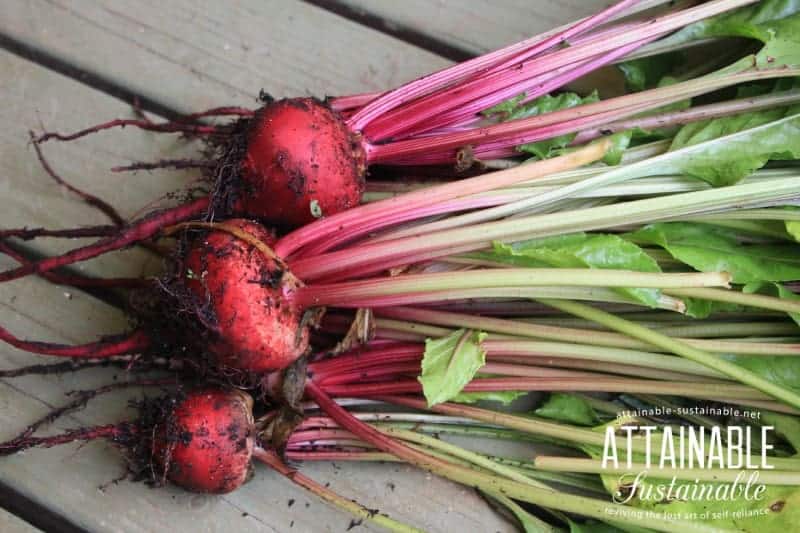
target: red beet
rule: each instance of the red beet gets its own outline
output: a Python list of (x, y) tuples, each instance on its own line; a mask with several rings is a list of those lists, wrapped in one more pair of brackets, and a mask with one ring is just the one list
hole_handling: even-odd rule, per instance
[(190, 392), (178, 403), (170, 414), (155, 428), (153, 446), (154, 466), (162, 472), (169, 481), (190, 491), (210, 493), (227, 493), (236, 489), (249, 479), (252, 470), (251, 461), (256, 435), (252, 411), (253, 401), (250, 396), (236, 389), (203, 389)]
[(247, 147), (242, 163), (242, 192), (236, 206), (239, 211), (280, 225), (299, 226), (307, 223), (322, 215), (331, 215), (359, 204), (364, 188), (366, 158), (359, 139), (351, 132), (337, 114), (324, 103), (312, 98), (293, 98), (278, 101), (267, 105), (257, 112), (252, 120), (247, 139)]
[[(308, 327), (302, 324), (302, 310), (293, 304), (293, 294), (300, 284), (280, 261), (267, 256), (252, 244), (226, 231), (215, 229), (191, 246), (186, 262), (188, 285), (195, 295), (208, 305), (216, 320), (217, 331), (210, 347), (220, 366), (258, 373), (286, 368), (307, 350), (309, 337)], [(274, 236), (257, 223), (235, 218), (225, 224), (244, 230), (247, 235), (260, 241), (268, 246), (274, 242)]]

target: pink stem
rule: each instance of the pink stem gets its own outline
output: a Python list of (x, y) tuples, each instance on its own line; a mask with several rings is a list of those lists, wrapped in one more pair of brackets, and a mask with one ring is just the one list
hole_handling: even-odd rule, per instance
[(347, 124), (352, 131), (361, 131), (374, 119), (403, 104), (432, 91), (446, 86), (458, 80), (476, 73), (484, 69), (496, 66), (509, 59), (524, 54), (533, 55), (549, 48), (562, 41), (598, 25), (631, 6), (636, 4), (639, 0), (623, 0), (603, 11), (584, 19), (563, 31), (550, 36), (536, 36), (512, 45), (417, 79), (383, 95), (365, 106), (348, 120)]
[[(287, 259), (304, 246), (316, 240), (321, 240), (331, 235), (349, 231), (401, 213), (408, 213), (447, 201), (516, 184), (566, 168), (574, 168), (601, 158), (605, 153), (607, 145), (590, 147), (564, 156), (488, 174), (431, 187), (411, 192), (400, 197), (394, 197), (348, 210), (323, 219), (300, 228), (282, 238), (274, 247), (277, 256)], [(373, 229), (382, 226), (378, 223)]]
[(328, 103), (333, 110), (339, 112), (348, 111), (362, 107), (379, 97), (382, 93), (376, 92), (364, 93), (352, 95), (335, 97), (328, 99)]
[[(456, 95), (446, 93), (431, 99), (424, 106), (417, 104), (418, 110), (401, 108), (393, 114), (389, 114), (375, 121), (365, 132), (366, 137), (374, 142), (396, 136), (407, 137), (463, 121), (497, 104), (524, 93), (530, 99), (546, 94), (594, 70), (612, 62), (662, 35), (658, 34), (618, 48), (590, 60), (583, 60), (569, 67), (548, 67), (548, 62), (537, 59), (532, 60), (528, 68), (513, 68), (509, 72), (495, 75), (496, 80), (486, 77), (465, 86), (460, 84)], [(422, 125), (409, 132), (409, 126)], [(380, 129), (378, 134), (374, 133), (373, 129)]]

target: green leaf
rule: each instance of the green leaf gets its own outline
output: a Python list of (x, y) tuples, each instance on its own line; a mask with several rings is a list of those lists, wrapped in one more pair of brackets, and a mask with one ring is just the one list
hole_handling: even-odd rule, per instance
[(661, 42), (677, 45), (701, 39), (719, 37), (738, 37), (753, 38), (763, 41), (769, 38), (768, 30), (771, 23), (789, 17), (800, 12), (800, 1), (792, 0), (762, 0), (761, 2), (694, 23), (686, 27)]
[[(754, 293), (763, 294), (789, 300), (800, 300), (800, 296), (782, 285), (777, 283), (759, 282), (744, 285), (742, 290), (746, 293)], [(800, 313), (787, 313), (797, 324), (800, 324)]]
[(429, 406), (450, 400), (459, 394), (467, 383), (471, 381), (477, 372), (485, 363), (485, 353), (480, 344), (487, 337), (485, 333), (461, 329), (439, 339), (427, 339), (423, 358), (421, 375), (418, 379), (423, 387), (423, 391)]
[[(754, 129), (753, 144), (747, 147), (740, 145), (741, 151), (728, 153), (726, 158), (713, 153), (711, 158), (704, 156), (688, 160), (683, 169), (685, 173), (703, 180), (714, 186), (722, 186), (735, 184), (773, 159), (795, 159), (800, 157), (800, 128), (797, 120), (774, 122), (784, 112), (781, 110), (770, 110), (762, 112), (749, 113), (686, 125), (677, 134), (669, 150), (675, 150), (688, 146), (771, 123), (775, 127), (770, 127), (767, 131)], [(765, 134), (758, 134), (759, 130)]]
[(599, 98), (597, 91), (595, 91), (583, 98), (575, 92), (564, 92), (554, 96), (547, 94), (533, 100), (527, 103), (519, 105), (508, 115), (507, 120), (515, 120), (544, 114), (585, 104), (597, 102)]
[(535, 410), (535, 414), (541, 417), (575, 424), (583, 426), (594, 426), (598, 424), (600, 420), (593, 408), (581, 397), (565, 393), (552, 393), (546, 402), (541, 406)]
[(630, 145), (635, 132), (634, 130), (628, 130), (605, 137), (610, 141), (611, 145), (602, 159), (603, 163), (612, 166), (617, 165), (621, 162), (624, 152)]
[(483, 111), (482, 114), (485, 116), (500, 115), (507, 118), (520, 104), (525, 98), (525, 93), (523, 93), (514, 97), (504, 101)]
[[(507, 244), (499, 242), (494, 243), (493, 252), (477, 254), (483, 258), (524, 267), (590, 268), (607, 269), (621, 269), (648, 272), (661, 272), (658, 263), (638, 246), (616, 235), (602, 234), (577, 233)], [(656, 307), (661, 292), (656, 289), (623, 288), (618, 291), (646, 305)]]
[(786, 220), (785, 225), (786, 231), (791, 235), (794, 240), (800, 242), (800, 221), (792, 220)]
[[(746, 154), (742, 157), (734, 158), (718, 166), (694, 165), (688, 167), (687, 173), (704, 180), (714, 186), (724, 186), (736, 183), (771, 160), (776, 159), (793, 159), (800, 156), (800, 142), (795, 142), (791, 139), (778, 139), (772, 150), (763, 141), (757, 153)], [(671, 143), (670, 150), (675, 150), (766, 124), (784, 118), (790, 110), (785, 107), (781, 107), (687, 124), (680, 129)]]
[(737, 305), (724, 302), (719, 302), (694, 298), (685, 298), (683, 300), (686, 306), (685, 315), (698, 319), (703, 319), (708, 317), (714, 313), (721, 312), (734, 312), (742, 310), (742, 306)]
[(517, 399), (527, 394), (527, 391), (491, 391), (489, 392), (462, 392), (453, 397), (452, 401), (460, 403), (475, 403), (481, 401), (490, 401), (499, 403), (507, 406)]
[[(796, 220), (784, 220), (784, 227), (789, 236), (797, 242), (800, 242), (800, 221)], [(786, 209), (797, 210), (797, 208), (792, 206), (793, 207), (786, 207)]]
[(743, 244), (738, 241), (734, 232), (728, 229), (712, 225), (682, 222), (652, 224), (626, 236), (634, 242), (657, 245), (667, 250), (672, 257), (702, 272), (730, 272), (734, 282), (743, 284), (766, 281), (784, 281), (800, 279), (800, 247), (793, 244)]
[(620, 533), (622, 530), (609, 524), (593, 520), (589, 520), (585, 522), (580, 523), (570, 520), (569, 521), (570, 533)]
[(632, 60), (621, 63), (617, 65), (625, 78), (626, 86), (629, 91), (634, 92), (652, 88), (658, 86), (662, 79), (675, 69), (675, 67), (681, 66), (685, 61), (684, 54), (679, 52), (671, 52)]
[(800, 357), (794, 356), (766, 356), (726, 355), (725, 358), (778, 385), (796, 391), (800, 391)]
[[(523, 94), (499, 104), (483, 112), (484, 115), (500, 115), (503, 121), (515, 120), (543, 114), (597, 101), (600, 100), (596, 91), (585, 97), (572, 92), (564, 92), (554, 96), (550, 95), (544, 95), (527, 103), (522, 103), (526, 95)], [(576, 133), (570, 133), (542, 141), (526, 144), (518, 147), (519, 151), (530, 153), (541, 159), (551, 157), (570, 144)]]
[(556, 533), (561, 531), (561, 529), (551, 525), (530, 513), (516, 502), (501, 493), (485, 493), (491, 498), (511, 512), (519, 522), (524, 533)]
[(741, 114), (688, 124), (682, 127), (673, 140), (670, 150), (678, 149), (682, 147), (700, 143), (726, 135), (761, 125), (783, 118), (786, 108), (774, 108), (761, 111)]
[[(686, 500), (679, 498), (642, 500), (637, 495), (657, 492), (653, 485), (669, 485), (671, 480), (647, 476), (627, 505), (660, 513), (668, 513), (672, 516), (697, 516), (696, 521), (716, 526), (726, 530), (753, 533), (783, 533), (795, 530), (800, 517), (800, 488), (793, 486), (783, 486), (767, 485), (760, 498), (744, 497), (743, 493), (735, 498), (707, 498), (692, 500)], [(620, 490), (620, 476), (602, 475), (602, 480), (609, 494), (614, 494)], [(676, 492), (681, 486), (693, 484), (686, 481), (676, 481)], [(777, 509), (777, 511), (762, 514), (764, 509)], [(706, 516), (706, 520), (700, 520), (699, 516)], [(630, 482), (631, 477), (627, 476), (625, 481)]]
[(798, 417), (764, 410), (760, 410), (761, 422), (765, 425), (773, 426), (777, 434), (781, 436), (794, 448), (795, 452), (800, 452), (800, 420)]

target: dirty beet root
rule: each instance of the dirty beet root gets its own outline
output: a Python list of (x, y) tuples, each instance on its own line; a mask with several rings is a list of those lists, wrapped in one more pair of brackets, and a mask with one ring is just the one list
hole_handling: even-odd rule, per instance
[(156, 470), (172, 483), (194, 492), (223, 493), (231, 492), (246, 482), (252, 475), (251, 459), (256, 435), (252, 410), (254, 402), (250, 396), (239, 390), (204, 389), (194, 391), (176, 403), (171, 412), (156, 425), (152, 447)]
[[(182, 368), (196, 376), (213, 376), (236, 386), (255, 386), (263, 373), (285, 369), (309, 351), (310, 327), (316, 326), (320, 311), (304, 309), (295, 303), (295, 294), (302, 284), (272, 251), (276, 236), (258, 223), (242, 219), (234, 219), (221, 223), (188, 222), (174, 227), (179, 243), (172, 259), (171, 271), (144, 290), (131, 294), (130, 312), (135, 328), (128, 333), (104, 336), (97, 341), (76, 345), (68, 345), (18, 338), (0, 325), (0, 340), (28, 352), (96, 363), (106, 361), (134, 364), (145, 369), (160, 360), (170, 368)], [(12, 376), (33, 372), (65, 371), (72, 369), (71, 365), (48, 368), (0, 370), (0, 375)]]
[(26, 434), (0, 445), (0, 455), (8, 455), (33, 447), (50, 447), (71, 442), (106, 439), (120, 446), (130, 458), (132, 472), (157, 484), (168, 481), (189, 491), (205, 493), (226, 493), (237, 489), (252, 476), (251, 460), (256, 440), (252, 398), (241, 390), (209, 387), (193, 390), (178, 396), (145, 401), (141, 405), (141, 416), (137, 421), (77, 429), (46, 437), (33, 437)]
[(219, 367), (254, 373), (260, 373), (286, 368), (309, 349), (309, 327), (304, 322), (302, 310), (293, 304), (293, 294), (302, 285), (288, 270), (279, 258), (270, 255), (269, 246), (274, 243), (275, 237), (261, 225), (241, 218), (224, 222), (225, 228), (238, 233), (220, 230), (212, 230), (190, 244), (183, 271), (185, 283), (213, 321), (207, 349), (212, 353)]
[(235, 210), (246, 216), (254, 216), (275, 224), (293, 227), (304, 225), (323, 215), (328, 216), (358, 205), (365, 186), (366, 157), (360, 142), (333, 110), (324, 103), (312, 98), (295, 98), (276, 101), (261, 108), (249, 122), (246, 138), (246, 148), (241, 164), (241, 193), (235, 205)]

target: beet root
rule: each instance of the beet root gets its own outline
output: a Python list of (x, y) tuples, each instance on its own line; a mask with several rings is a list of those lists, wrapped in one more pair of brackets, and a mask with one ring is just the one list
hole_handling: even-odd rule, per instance
[[(214, 317), (214, 329), (209, 348), (220, 367), (258, 373), (284, 369), (306, 352), (309, 341), (308, 325), (304, 324), (303, 311), (293, 303), (293, 295), (301, 284), (278, 258), (269, 256), (252, 244), (229, 232), (220, 229), (210, 231), (190, 247), (185, 263), (187, 286)], [(259, 224), (241, 219), (226, 221), (225, 226), (241, 229), (248, 236), (269, 247), (276, 238)]]
[(248, 480), (252, 473), (252, 455), (256, 445), (257, 433), (253, 415), (253, 398), (239, 389), (211, 387), (194, 389), (179, 395), (143, 401), (140, 405), (141, 415), (139, 420), (92, 427), (84, 427), (42, 437), (32, 436), (33, 432), (69, 412), (82, 407), (93, 397), (122, 387), (151, 385), (160, 387), (172, 381), (160, 379), (114, 384), (91, 391), (81, 391), (79, 397), (63, 407), (56, 409), (30, 426), (17, 437), (9, 441), (0, 443), (0, 457), (34, 447), (50, 447), (78, 441), (108, 440), (123, 449), (129, 459), (130, 472), (138, 478), (144, 477), (158, 483), (168, 481), (189, 491), (207, 493), (226, 493), (235, 490)]
[(364, 190), (364, 176), (366, 168), (365, 153), (357, 136), (353, 135), (337, 114), (322, 102), (312, 98), (292, 98), (267, 104), (252, 117), (246, 140), (247, 146), (241, 165), (241, 189), (236, 206), (237, 211), (281, 225), (299, 226), (310, 222), (322, 215), (330, 215), (358, 205)]
[(252, 411), (253, 401), (249, 395), (236, 389), (201, 389), (192, 391), (176, 404), (171, 413), (155, 428), (152, 446), (154, 465), (169, 481), (190, 491), (209, 493), (228, 493), (238, 488), (252, 476), (251, 460), (256, 438), (255, 424)]

